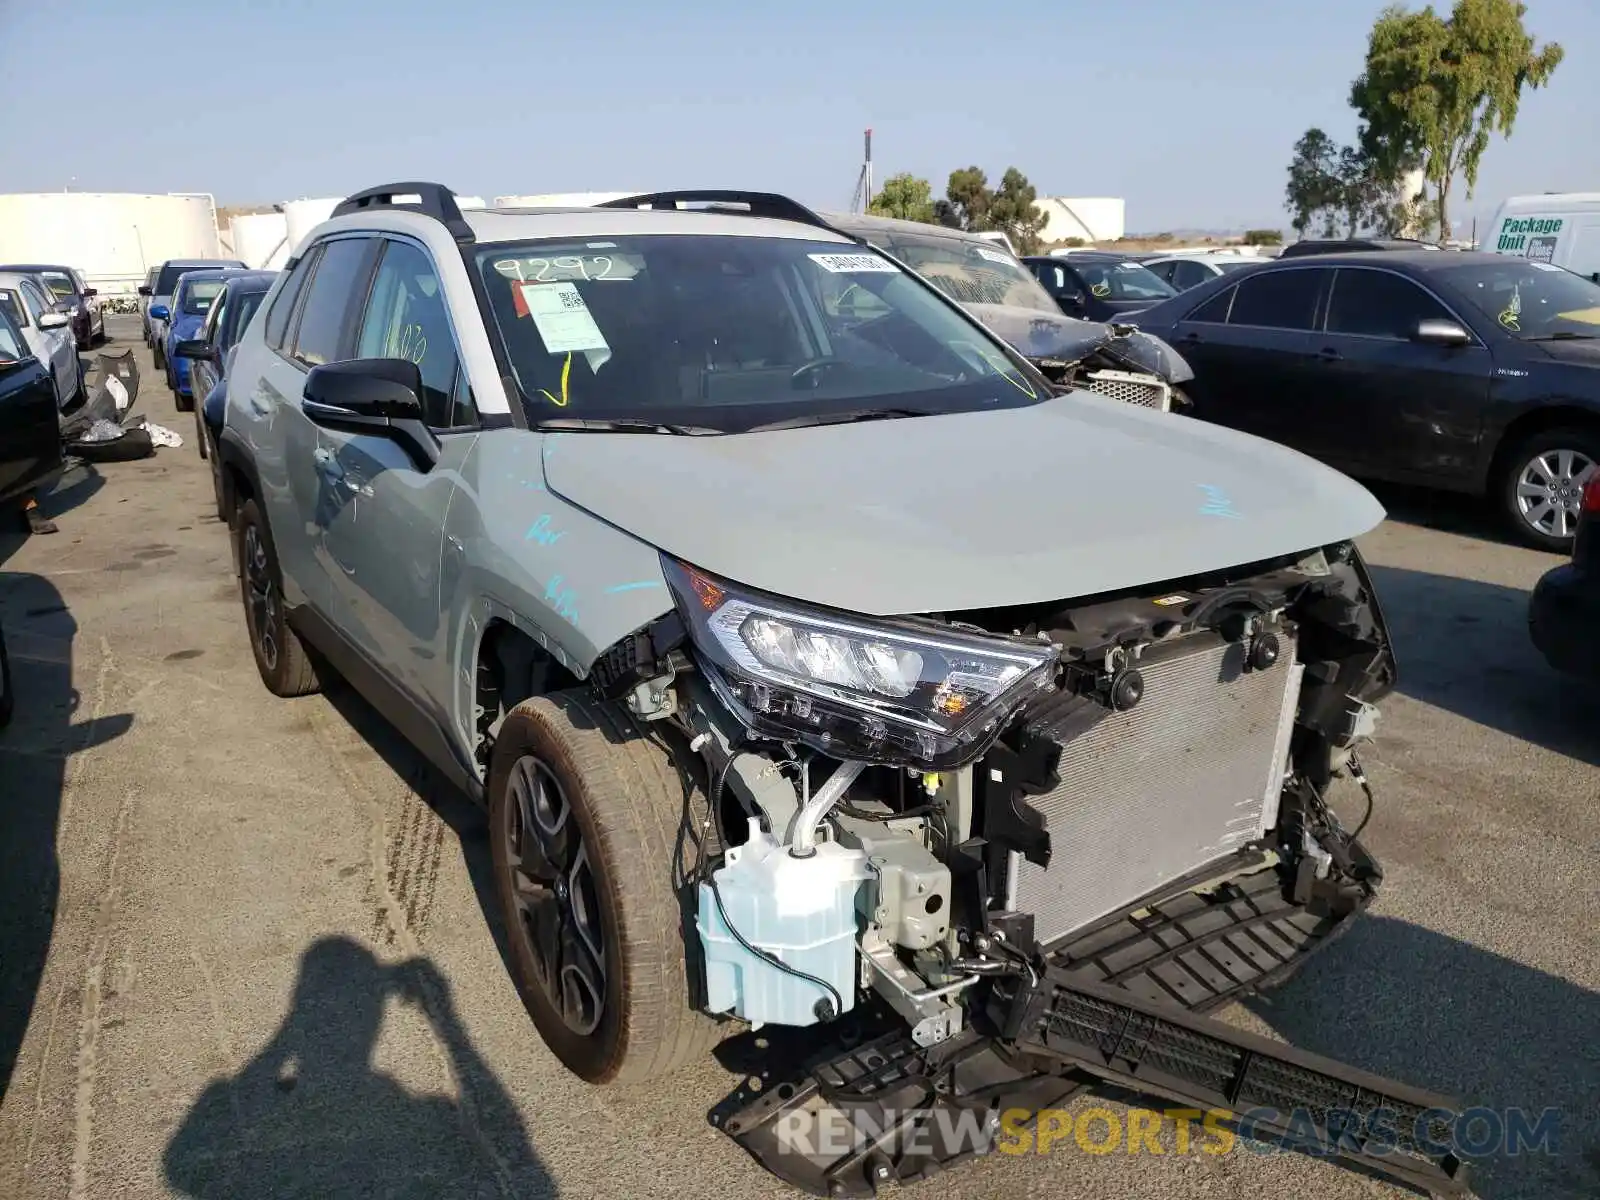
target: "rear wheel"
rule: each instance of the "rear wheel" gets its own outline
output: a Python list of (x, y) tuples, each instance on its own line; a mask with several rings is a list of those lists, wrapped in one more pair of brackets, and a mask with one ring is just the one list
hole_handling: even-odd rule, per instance
[(568, 1069), (592, 1083), (636, 1082), (661, 1076), (705, 1054), (719, 1037), (719, 1024), (697, 1010), (691, 997), (688, 904), (692, 897), (683, 862), (691, 838), (678, 835), (697, 793), (676, 769), (670, 756), (624, 711), (576, 691), (527, 699), (506, 716), (497, 735), (489, 775), (491, 852), (513, 979), (544, 1041)]
[(266, 521), (254, 498), (244, 502), (235, 531), (236, 553), (248, 632), (259, 675), (270, 692), (281, 697), (295, 697), (317, 692), (321, 686), (308, 648), (286, 621), (281, 574)]
[(159, 370), (164, 370), (166, 366), (166, 361), (159, 341), (152, 341), (153, 359), (155, 368)]
[(1585, 484), (1600, 467), (1600, 432), (1586, 427), (1562, 427), (1536, 433), (1518, 442), (1504, 457), (1505, 468), (1500, 483), (1502, 506), (1514, 532), (1522, 541), (1537, 548), (1564, 553), (1571, 549), (1582, 505), (1582, 494)]

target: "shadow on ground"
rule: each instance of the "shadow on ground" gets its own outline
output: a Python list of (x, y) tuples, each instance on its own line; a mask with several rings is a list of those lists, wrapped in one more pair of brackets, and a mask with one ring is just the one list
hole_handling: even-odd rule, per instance
[[(57, 480), (36, 495), (39, 514), (57, 523), (58, 533), (38, 536), (60, 539), (64, 534), (71, 536), (72, 513), (104, 487), (104, 479), (92, 465), (76, 462), (67, 468)], [(5, 564), (29, 538), (27, 520), (19, 504), (0, 505), (0, 567)]]
[[(167, 1146), (163, 1161), (169, 1185), (186, 1197), (239, 1200), (346, 1195), (430, 1198), (444, 1196), (518, 1197), (528, 1200), (556, 1197), (557, 1189), (526, 1138), (517, 1110), (490, 1068), (478, 1055), (455, 1012), (448, 983), (425, 957), (389, 966), (349, 937), (328, 937), (312, 945), (304, 955), (290, 1011), (269, 1043), (235, 1076), (215, 1081), (202, 1093)], [(410, 1093), (373, 1062), (380, 1029), (391, 1000), (418, 1008), (447, 1056), (462, 1099)]]
[[(1248, 1006), (1293, 1044), (1376, 1073), (1456, 1097), (1464, 1107), (1487, 1106), (1505, 1123), (1508, 1109), (1520, 1109), (1534, 1127), (1545, 1109), (1558, 1109), (1551, 1150), (1512, 1154), (1503, 1150), (1469, 1158), (1473, 1190), (1485, 1200), (1586, 1200), (1600, 1193), (1600, 999), (1600, 994), (1469, 944), (1394, 918), (1370, 915), (1356, 922), (1334, 949), (1314, 960), (1282, 989), (1248, 1002)], [(1488, 1125), (1479, 1123), (1465, 1135), (1486, 1142)]]
[(1482, 497), (1369, 480), (1363, 482), (1385, 508), (1390, 519), (1408, 524), (1467, 537), (1497, 545), (1522, 546), (1506, 525), (1506, 518), (1488, 501)]
[(1527, 626), (1529, 593), (1518, 588), (1394, 567), (1370, 566), (1398, 657), (1400, 692), (1483, 725), (1593, 765), (1600, 765), (1600, 691), (1553, 671), (1532, 644)]
[(52, 940), (59, 892), (57, 829), (69, 757), (122, 735), (132, 724), (132, 717), (124, 714), (85, 718), (73, 680), (73, 644), (78, 628), (55, 586), (40, 575), (0, 572), (0, 620), (10, 661), (15, 709), (11, 724), (0, 731), (0, 927), (0, 1098), (6, 1094), (32, 1013)]

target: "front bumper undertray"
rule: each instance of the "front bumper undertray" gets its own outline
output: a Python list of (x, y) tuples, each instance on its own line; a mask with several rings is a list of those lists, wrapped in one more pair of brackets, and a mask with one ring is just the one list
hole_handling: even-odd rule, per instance
[(1465, 1191), (1464, 1167), (1448, 1150), (1449, 1119), (1441, 1126), (1428, 1110), (1460, 1111), (1451, 1099), (1395, 1083), (1210, 1019), (1201, 1015), (1286, 978), (1315, 950), (1343, 931), (1364, 905), (1319, 913), (1285, 899), (1277, 872), (1268, 869), (1205, 895), (1186, 893), (1101, 922), (1053, 951), (1042, 978), (995, 980), (976, 1025), (940, 1045), (920, 1049), (897, 1018), (868, 1005), (832, 1028), (837, 1040), (818, 1053), (814, 1030), (799, 1031), (790, 1055), (775, 1031), (750, 1065), (758, 1068), (710, 1117), (767, 1169), (801, 1191), (820, 1196), (867, 1197), (886, 1183), (919, 1180), (994, 1150), (1002, 1131), (1013, 1136), (1097, 1081), (1208, 1112), (1224, 1111), (1243, 1135), (1332, 1156), (1438, 1194)]

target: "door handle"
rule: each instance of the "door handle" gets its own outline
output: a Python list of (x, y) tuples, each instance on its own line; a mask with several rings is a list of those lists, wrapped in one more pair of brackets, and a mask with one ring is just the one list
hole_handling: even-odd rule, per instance
[(1317, 352), (1317, 358), (1324, 363), (1333, 363), (1342, 361), (1343, 357), (1341, 353), (1336, 349), (1332, 347), (1324, 347)]
[(1199, 334), (1191, 331), (1179, 336), (1178, 341), (1183, 344), (1196, 344), (1201, 342), (1202, 340)]

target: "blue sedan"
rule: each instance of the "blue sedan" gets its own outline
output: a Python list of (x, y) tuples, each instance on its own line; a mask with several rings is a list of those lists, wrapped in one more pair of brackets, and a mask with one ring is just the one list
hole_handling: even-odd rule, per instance
[(176, 343), (197, 337), (213, 302), (232, 276), (244, 273), (239, 268), (226, 269), (203, 269), (186, 272), (177, 279), (170, 306), (154, 305), (149, 312), (152, 318), (166, 323), (162, 348), (168, 386), (175, 394), (177, 408), (181, 411), (193, 410), (194, 400), (190, 378), (190, 362), (174, 354)]

